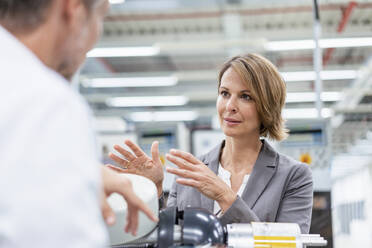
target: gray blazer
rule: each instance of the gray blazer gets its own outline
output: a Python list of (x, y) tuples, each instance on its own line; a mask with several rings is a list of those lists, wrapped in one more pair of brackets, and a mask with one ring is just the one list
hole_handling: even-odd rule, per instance
[[(298, 223), (302, 233), (308, 233), (310, 226), (312, 209), (313, 189), (312, 174), (310, 168), (306, 165), (277, 152), (263, 139), (263, 144), (260, 152), (242, 196), (237, 198), (230, 208), (219, 218), (223, 224), (236, 223), (265, 222), (277, 222)], [(177, 206), (180, 211), (187, 207), (200, 207), (208, 210), (212, 213), (214, 205), (214, 201), (200, 193), (199, 191), (191, 187), (181, 185), (174, 182), (169, 195), (167, 206)], [(214, 173), (218, 174), (219, 156), (221, 149), (224, 145), (224, 141), (208, 153), (198, 158), (211, 169)]]

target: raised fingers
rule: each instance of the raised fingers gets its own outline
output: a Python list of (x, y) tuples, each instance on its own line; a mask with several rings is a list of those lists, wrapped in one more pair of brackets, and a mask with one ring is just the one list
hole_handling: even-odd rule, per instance
[(177, 178), (176, 181), (178, 183), (186, 186), (190, 186), (196, 188), (198, 188), (200, 186), (200, 182), (192, 179), (182, 178)]
[(170, 152), (170, 154), (174, 156), (179, 157), (193, 164), (197, 164), (202, 163), (191, 154), (190, 153), (175, 149), (171, 149)]
[(109, 157), (120, 165), (125, 168), (128, 167), (129, 163), (128, 161), (110, 152), (109, 155)]
[(114, 149), (124, 156), (126, 159), (130, 161), (135, 159), (136, 157), (131, 153), (122, 147), (118, 145), (114, 145)]
[(160, 160), (159, 151), (159, 143), (158, 141), (154, 141), (152, 144), (151, 148), (151, 152), (153, 161), (158, 161)]
[(134, 143), (133, 142), (129, 140), (125, 140), (124, 143), (132, 150), (134, 154), (138, 157), (145, 155), (146, 155), (139, 146)]
[(117, 172), (122, 173), (126, 173), (126, 170), (123, 169), (118, 167), (119, 166), (115, 166), (110, 164), (106, 164), (105, 166)]
[(180, 168), (190, 170), (192, 171), (196, 169), (194, 165), (183, 159), (170, 154), (166, 154), (166, 156), (167, 160), (168, 160), (176, 165)]
[(186, 169), (180, 169), (169, 167), (166, 168), (166, 169), (168, 173), (174, 174), (180, 177), (185, 178), (189, 178), (197, 180), (201, 179), (200, 178), (200, 177), (197, 173), (190, 171)]
[[(120, 168), (116, 166), (110, 164), (106, 164), (108, 165), (104, 165), (111, 169), (119, 173), (134, 174), (136, 174), (136, 168), (132, 167), (134, 166), (128, 167), (125, 168), (125, 169)], [(128, 162), (127, 166), (130, 164)]]

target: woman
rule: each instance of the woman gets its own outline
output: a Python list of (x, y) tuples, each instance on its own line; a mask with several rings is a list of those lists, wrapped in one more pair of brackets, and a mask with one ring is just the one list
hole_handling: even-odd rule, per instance
[[(169, 195), (168, 206), (177, 206), (181, 210), (188, 206), (206, 208), (219, 216), (222, 224), (235, 223), (249, 223), (253, 221), (278, 222), (287, 222), (298, 223), (302, 233), (308, 233), (311, 219), (312, 201), (312, 179), (311, 172), (308, 166), (276, 152), (262, 137), (266, 137), (278, 141), (282, 140), (287, 136), (281, 112), (285, 102), (286, 89), (285, 84), (275, 66), (265, 58), (254, 54), (233, 57), (224, 64), (219, 74), (217, 109), (221, 127), (226, 137), (224, 141), (209, 152), (198, 159), (188, 153), (172, 149), (166, 157), (179, 168), (167, 168), (167, 172), (174, 174), (178, 176)], [(152, 152), (153, 159), (149, 158), (133, 143), (126, 141), (127, 145), (134, 151), (135, 156), (118, 146), (114, 146), (127, 160), (122, 159), (112, 154), (110, 157), (126, 168), (126, 172), (139, 174), (149, 177), (158, 187), (159, 197), (162, 192), (161, 188), (163, 176), (157, 147), (158, 143), (153, 143)]]

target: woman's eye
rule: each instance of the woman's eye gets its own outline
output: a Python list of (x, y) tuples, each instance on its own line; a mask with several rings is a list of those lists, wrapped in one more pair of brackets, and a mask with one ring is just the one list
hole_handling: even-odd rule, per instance
[(242, 94), (241, 97), (242, 98), (245, 100), (251, 100), (252, 99), (250, 95), (246, 94)]
[(222, 91), (220, 92), (221, 96), (225, 96), (223, 97), (228, 96), (228, 92), (226, 91)]

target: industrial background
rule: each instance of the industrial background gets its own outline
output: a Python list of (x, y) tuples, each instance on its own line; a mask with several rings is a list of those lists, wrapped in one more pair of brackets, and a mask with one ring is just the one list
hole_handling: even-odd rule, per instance
[[(262, 54), (277, 66), (287, 84), (287, 100), (284, 113), (290, 133), (289, 139), (275, 145), (280, 151), (306, 163), (312, 168), (314, 179), (314, 202), (311, 232), (320, 234), (328, 240), (328, 247), (347, 248), (354, 246), (372, 247), (372, 59), (372, 1), (357, 1), (327, 0), (319, 1), (320, 32), (319, 43), (322, 53), (320, 77), (321, 81), (321, 115), (316, 111), (316, 75), (314, 64), (314, 46), (315, 26), (313, 1), (305, 0), (128, 0), (111, 0), (111, 9), (104, 22), (103, 36), (97, 46), (88, 53), (88, 58), (75, 81), (75, 86), (87, 100), (94, 111), (96, 128), (105, 157), (104, 162), (110, 162), (106, 156), (114, 144), (122, 144), (125, 138), (132, 139), (148, 152), (152, 141), (159, 140), (162, 155), (171, 148), (180, 148), (199, 156), (224, 137), (218, 126), (215, 105), (217, 94), (217, 76), (219, 68), (225, 60), (234, 55), (250, 52)], [(167, 174), (164, 188), (168, 191), (172, 178)]]

